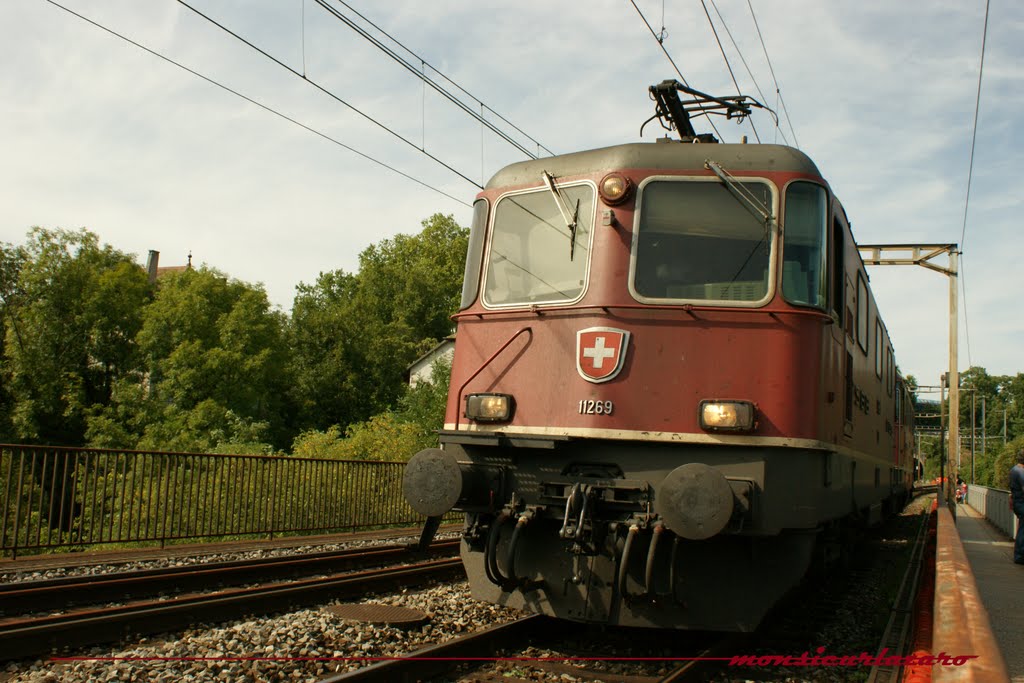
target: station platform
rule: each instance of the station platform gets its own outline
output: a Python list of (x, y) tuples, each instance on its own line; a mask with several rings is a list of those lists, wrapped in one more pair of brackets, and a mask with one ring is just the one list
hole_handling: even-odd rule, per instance
[(957, 505), (956, 526), (966, 555), (972, 570), (981, 600), (988, 613), (990, 624), (1005, 662), (1012, 683), (1024, 683), (1024, 566), (1013, 563), (1013, 542), (1000, 530), (994, 526), (980, 513), (968, 504)]

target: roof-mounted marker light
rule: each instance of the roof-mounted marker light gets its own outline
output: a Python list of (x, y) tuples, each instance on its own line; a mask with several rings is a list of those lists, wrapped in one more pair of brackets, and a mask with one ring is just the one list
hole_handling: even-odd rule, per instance
[(610, 173), (603, 178), (599, 184), (599, 193), (605, 204), (614, 206), (623, 203), (631, 196), (633, 186), (631, 181), (623, 175), (619, 173)]

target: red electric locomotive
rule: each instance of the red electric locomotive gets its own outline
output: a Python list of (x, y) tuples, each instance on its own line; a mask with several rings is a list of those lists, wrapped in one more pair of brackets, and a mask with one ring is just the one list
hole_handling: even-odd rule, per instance
[[(738, 116), (750, 112), (744, 98), (715, 99), (669, 81), (653, 88), (658, 115), (680, 130), (682, 139), (623, 145), (513, 164), (498, 172), (476, 199), (442, 446), (416, 454), (407, 467), (403, 489), (413, 508), (430, 517), (424, 540), (449, 509), (467, 513), (461, 553), (476, 598), (574, 620), (647, 627), (744, 631), (754, 629), (768, 609), (805, 574), (816, 547), (827, 550), (847, 524), (869, 522), (902, 504), (911, 487), (910, 404), (843, 209), (812, 161), (797, 149), (774, 145), (722, 144), (695, 134), (686, 115), (697, 108)], [(678, 89), (696, 95), (691, 102), (679, 102)]]

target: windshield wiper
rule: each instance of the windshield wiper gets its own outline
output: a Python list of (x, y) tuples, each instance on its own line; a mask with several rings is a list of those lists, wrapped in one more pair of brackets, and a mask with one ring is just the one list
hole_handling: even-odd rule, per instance
[(575, 237), (578, 221), (580, 201), (577, 198), (575, 209), (570, 217), (569, 210), (564, 199), (555, 186), (553, 176), (545, 170), (542, 174), (543, 179), (552, 195), (569, 231), (570, 247), (570, 262), (574, 258)]
[(736, 179), (717, 163), (710, 160), (705, 160), (705, 167), (715, 173), (723, 182), (728, 190), (749, 210), (761, 219), (765, 226), (765, 241), (770, 242), (768, 231), (775, 218), (770, 209)]

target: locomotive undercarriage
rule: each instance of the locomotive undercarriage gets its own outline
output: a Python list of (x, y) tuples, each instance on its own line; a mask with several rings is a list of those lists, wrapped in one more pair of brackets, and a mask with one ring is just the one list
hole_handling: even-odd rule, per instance
[[(858, 510), (856, 469), (836, 460), (836, 455), (811, 450), (581, 441), (553, 442), (542, 447), (516, 447), (494, 442), (481, 446), (464, 437), (411, 463), (406, 492), (428, 480), (448, 499), (444, 504), (467, 513), (461, 550), (474, 598), (566, 619), (631, 626), (750, 632), (769, 609), (806, 574), (821, 526)], [(437, 467), (424, 469), (418, 479), (416, 469), (428, 460)]]
[[(702, 541), (685, 540), (658, 523), (636, 518), (623, 522), (595, 522), (595, 536), (600, 538), (592, 552), (559, 538), (560, 521), (538, 516), (524, 526), (501, 516), (467, 514), (467, 538), (463, 539), (462, 554), (474, 597), (489, 602), (573, 620), (631, 626), (728, 631), (752, 631), (770, 607), (804, 575), (814, 544), (815, 532), (787, 532), (776, 537), (722, 536)], [(493, 536), (497, 528), (497, 539), (489, 544), (479, 538)]]

